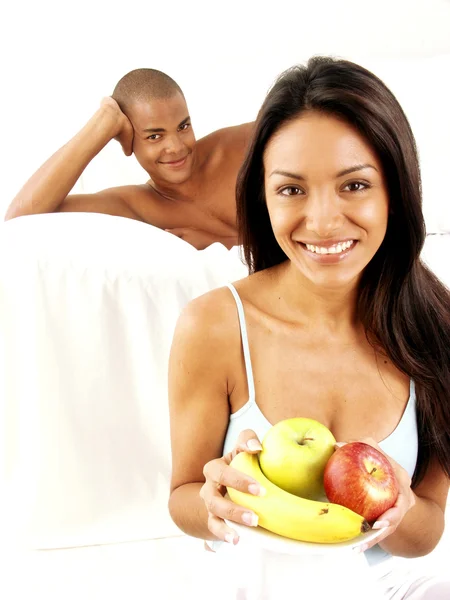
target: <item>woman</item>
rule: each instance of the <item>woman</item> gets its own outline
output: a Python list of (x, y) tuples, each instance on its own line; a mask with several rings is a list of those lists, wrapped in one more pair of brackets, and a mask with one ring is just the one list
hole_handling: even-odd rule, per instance
[[(326, 425), (340, 442), (364, 438), (387, 454), (394, 466), (400, 487), (398, 502), (373, 525), (381, 535), (363, 550), (370, 565), (393, 556), (413, 557), (428, 554), (442, 536), (450, 473), (450, 293), (419, 259), (425, 236), (421, 204), (420, 175), (414, 137), (400, 105), (382, 82), (367, 70), (347, 61), (313, 57), (305, 67), (295, 67), (282, 75), (269, 93), (259, 113), (253, 140), (240, 174), (237, 191), (238, 225), (250, 276), (227, 288), (217, 289), (190, 303), (179, 319), (172, 347), (170, 367), (170, 398), (173, 469), (170, 512), (177, 525), (189, 535), (237, 544), (238, 534), (223, 519), (255, 526), (258, 516), (224, 498), (225, 485), (256, 494), (262, 493), (257, 483), (227, 466), (236, 451), (259, 452), (260, 441), (273, 423), (296, 416), (310, 417)], [(406, 592), (386, 591), (386, 598), (442, 598), (450, 592), (449, 583), (428, 582), (429, 593), (418, 581)]]

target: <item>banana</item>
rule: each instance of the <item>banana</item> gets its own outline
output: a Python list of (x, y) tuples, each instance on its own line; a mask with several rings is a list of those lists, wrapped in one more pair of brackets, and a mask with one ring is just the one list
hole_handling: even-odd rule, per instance
[(320, 502), (299, 497), (282, 490), (265, 477), (260, 467), (257, 455), (252, 455), (242, 451), (234, 457), (230, 465), (234, 468), (258, 481), (266, 490), (266, 494), (262, 496), (255, 496), (251, 494), (240, 492), (232, 488), (227, 488), (228, 495), (233, 502), (255, 512), (259, 518), (258, 524), (268, 530), (285, 537), (297, 540), (320, 543), (336, 543), (349, 540), (370, 529), (369, 525), (363, 517), (343, 506), (327, 502)]

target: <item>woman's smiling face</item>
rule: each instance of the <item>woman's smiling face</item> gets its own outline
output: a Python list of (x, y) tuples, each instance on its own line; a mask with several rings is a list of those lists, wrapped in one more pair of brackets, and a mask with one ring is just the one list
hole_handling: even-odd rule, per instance
[(385, 237), (388, 222), (389, 200), (381, 164), (376, 154), (361, 134), (350, 124), (333, 116), (312, 111), (284, 124), (269, 141), (264, 152), (264, 182), (267, 205), (274, 234), (278, 243), (292, 263), (306, 278), (316, 285), (328, 287), (344, 286), (358, 281), (364, 269), (376, 253)]

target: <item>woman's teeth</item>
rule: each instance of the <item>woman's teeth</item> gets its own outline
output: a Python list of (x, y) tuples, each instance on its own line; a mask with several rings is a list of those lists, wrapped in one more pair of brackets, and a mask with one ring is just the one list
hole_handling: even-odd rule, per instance
[(305, 244), (307, 249), (312, 252), (319, 254), (338, 254), (343, 252), (348, 249), (354, 244), (354, 240), (350, 240), (345, 242), (339, 243), (329, 247), (311, 245), (309, 244)]

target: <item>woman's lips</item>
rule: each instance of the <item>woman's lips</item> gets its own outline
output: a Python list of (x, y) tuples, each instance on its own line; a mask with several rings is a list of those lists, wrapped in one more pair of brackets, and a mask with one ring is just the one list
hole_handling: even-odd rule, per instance
[(343, 247), (337, 248), (338, 244), (335, 245), (336, 251), (331, 253), (329, 245), (322, 247), (326, 248), (326, 253), (321, 253), (321, 246), (317, 247), (313, 250), (307, 247), (306, 243), (298, 242), (303, 251), (313, 260), (322, 264), (335, 264), (340, 262), (346, 258), (354, 249), (357, 246), (358, 240), (353, 240), (345, 242), (346, 246), (350, 243), (349, 247), (341, 248)]

